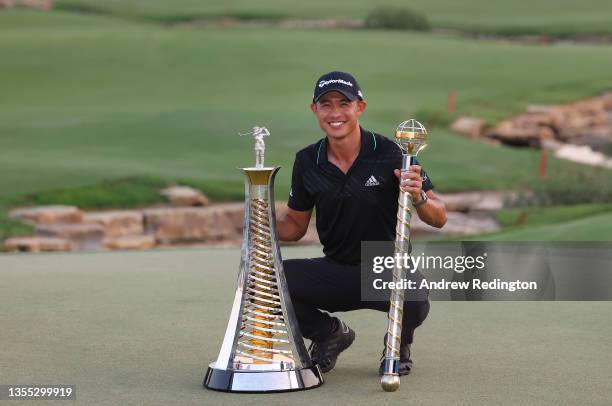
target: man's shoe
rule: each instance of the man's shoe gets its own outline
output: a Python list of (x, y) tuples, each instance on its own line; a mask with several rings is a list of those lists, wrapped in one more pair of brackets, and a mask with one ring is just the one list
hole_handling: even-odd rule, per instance
[[(410, 349), (410, 344), (404, 344), (400, 346), (400, 354), (399, 375), (401, 376), (410, 374), (413, 364), (413, 363), (410, 357), (411, 354)], [(384, 373), (384, 359), (385, 357), (386, 343), (382, 353), (381, 360), (379, 370), (379, 374), (382, 376)]]
[(329, 336), (323, 340), (319, 341), (313, 341), (309, 349), (311, 358), (314, 363), (318, 364), (322, 372), (326, 373), (332, 370), (335, 366), (339, 354), (351, 345), (355, 338), (355, 332), (339, 319), (335, 318), (334, 317), (336, 326)]

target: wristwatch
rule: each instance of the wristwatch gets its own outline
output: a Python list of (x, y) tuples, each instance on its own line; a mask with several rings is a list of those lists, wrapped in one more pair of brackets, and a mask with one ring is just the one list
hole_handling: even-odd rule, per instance
[(424, 204), (428, 201), (428, 197), (426, 193), (422, 190), (421, 189), (420, 200), (416, 202), (413, 202), (414, 207), (416, 207), (420, 206)]

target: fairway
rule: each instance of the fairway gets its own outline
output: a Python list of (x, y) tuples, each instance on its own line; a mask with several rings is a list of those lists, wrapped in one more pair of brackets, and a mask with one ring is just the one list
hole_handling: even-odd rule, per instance
[[(531, 102), (560, 101), (595, 93), (610, 85), (610, 47), (561, 45), (543, 47), (481, 42), (421, 34), (381, 32), (352, 32), (233, 28), (197, 30), (170, 29), (148, 24), (56, 12), (47, 14), (19, 10), (0, 13), (0, 88), (0, 196), (94, 183), (101, 180), (131, 175), (149, 175), (223, 181), (238, 179), (235, 168), (252, 161), (251, 142), (236, 135), (254, 125), (267, 125), (272, 132), (267, 151), (267, 161), (283, 166), (277, 183), (279, 196), (286, 196), (294, 152), (322, 137), (308, 106), (314, 78), (327, 69), (351, 69), (359, 78), (370, 106), (363, 118), (364, 126), (389, 135), (400, 122), (423, 111), (444, 111), (448, 90), (457, 89), (460, 109), (477, 109), (492, 118), (507, 115)], [(431, 146), (422, 159), (440, 191), (514, 187), (537, 173), (538, 152), (486, 146), (435, 128), (431, 137)]]
[[(369, 105), (360, 122), (365, 128), (390, 136), (399, 122), (413, 117), (427, 124), (430, 134), (428, 148), (419, 158), (440, 193), (480, 190), (515, 190), (532, 186), (539, 178), (540, 153), (536, 150), (488, 145), (453, 134), (446, 129), (448, 92), (457, 91), (457, 113), (484, 117), (490, 124), (523, 111), (530, 104), (561, 103), (595, 95), (612, 88), (612, 48), (607, 45), (560, 43), (542, 46), (476, 40), (449, 35), (395, 31), (287, 29), (255, 25), (197, 28), (162, 25), (134, 15), (144, 9), (152, 19), (174, 19), (168, 2), (111, 1), (94, 3), (109, 13), (74, 13), (60, 10), (68, 1), (59, 1), (60, 9), (47, 13), (21, 9), (0, 12), (0, 220), (1, 236), (28, 233), (5, 219), (9, 208), (24, 204), (72, 204), (87, 208), (121, 207), (121, 200), (131, 207), (150, 205), (153, 186), (142, 192), (137, 186), (129, 199), (106, 198), (100, 182), (131, 178), (133, 183), (146, 188), (147, 176), (164, 185), (178, 182), (195, 185), (211, 195), (213, 201), (234, 200), (243, 193), (242, 177), (237, 168), (253, 163), (252, 141), (237, 135), (255, 125), (268, 127), (273, 135), (267, 140), (266, 163), (281, 166), (276, 182), (276, 199), (286, 200), (295, 152), (323, 137), (309, 108), (314, 80), (323, 72), (338, 69), (350, 71), (358, 77)], [(592, 28), (608, 13), (599, 0), (577, 10), (574, 4), (559, 4), (543, 18), (544, 11), (552, 6), (550, 1), (534, 2), (529, 10), (517, 6), (477, 0), (461, 7), (439, 0), (431, 3), (417, 2), (412, 6), (426, 6), (433, 19), (462, 21), (465, 27), (487, 20), (494, 24), (570, 27), (565, 21)], [(181, 13), (203, 15), (252, 12), (251, 8), (288, 10), (300, 17), (321, 17), (323, 10), (331, 16), (344, 9), (335, 4), (324, 7), (320, 1), (290, 7), (275, 0), (267, 0), (256, 6), (244, 1), (223, 3), (181, 1)], [(578, 223), (572, 235), (554, 227), (534, 230), (510, 230), (509, 238), (554, 238), (610, 239), (605, 227), (612, 218), (602, 217), (599, 222)], [(592, 169), (551, 158), (548, 167), (549, 179), (580, 170), (596, 172)], [(370, 5), (358, 0), (346, 16), (355, 17)], [(603, 171), (587, 179), (603, 181), (612, 171)], [(24, 195), (45, 192), (51, 198), (31, 198)], [(75, 187), (89, 187), (90, 193), (72, 192)], [(587, 203), (592, 193), (581, 193)], [(95, 4), (78, 0), (69, 4)]]
[(382, 0), (375, 3), (366, 0), (338, 1), (332, 3), (322, 0), (313, 0), (306, 2), (275, 0), (263, 0), (255, 2), (247, 0), (220, 1), (176, 0), (171, 2), (159, 0), (57, 0), (56, 7), (88, 10), (101, 13), (109, 13), (122, 17), (136, 17), (170, 21), (186, 19), (226, 16), (249, 18), (363, 18), (376, 6), (390, 6), (408, 8), (425, 13), (435, 26), (480, 31), (499, 31), (553, 34), (592, 33), (611, 33), (610, 20), (612, 8), (607, 0), (588, 0), (580, 2), (569, 0), (545, 0), (508, 2), (501, 0), (474, 0), (458, 2), (450, 0), (412, 0), (408, 2), (400, 0)]
[[(201, 383), (207, 364), (217, 357), (229, 313), (239, 261), (239, 250), (203, 249), (147, 252), (0, 256), (0, 322), (2, 326), (2, 345), (0, 349), (0, 375), (4, 384), (49, 383), (77, 385), (77, 404), (90, 405), (178, 404), (183, 405), (260, 403), (265, 404), (323, 404), (492, 405), (557, 405), (562, 404), (607, 405), (612, 394), (608, 378), (612, 372), (612, 357), (609, 350), (611, 303), (600, 302), (434, 302), (428, 319), (417, 331), (413, 354), (415, 368), (411, 375), (403, 378), (399, 393), (385, 393), (380, 390), (377, 369), (387, 317), (383, 312), (363, 311), (340, 314), (358, 332), (354, 345), (340, 356), (336, 369), (325, 376), (326, 383), (320, 388), (305, 392), (270, 395), (234, 395), (203, 390)], [(285, 258), (321, 255), (317, 248), (283, 248)]]

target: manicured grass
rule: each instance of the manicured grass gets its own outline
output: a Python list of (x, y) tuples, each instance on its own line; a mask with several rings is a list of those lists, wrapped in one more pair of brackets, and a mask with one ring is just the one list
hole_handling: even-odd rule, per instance
[[(467, 40), (394, 32), (328, 32), (270, 29), (210, 29), (198, 31), (163, 28), (126, 21), (107, 24), (107, 18), (54, 13), (44, 14), (19, 10), (0, 13), (0, 121), (0, 196), (29, 193), (43, 190), (94, 184), (103, 180), (131, 176), (198, 179), (219, 182), (234, 182), (236, 192), (241, 194), (241, 174), (234, 168), (253, 163), (252, 141), (236, 134), (255, 125), (268, 125), (273, 135), (268, 139), (267, 162), (283, 166), (277, 181), (277, 196), (286, 196), (294, 153), (322, 136), (308, 107), (313, 81), (321, 72), (337, 68), (352, 70), (361, 82), (370, 105), (361, 120), (365, 127), (390, 135), (396, 124), (421, 111), (444, 111), (448, 90), (458, 89), (460, 111), (488, 100), (487, 117), (514, 113), (506, 105), (548, 101), (549, 89), (557, 89), (553, 96), (561, 101), (587, 95), (611, 85), (609, 47), (560, 45), (545, 48), (496, 43), (477, 43)], [(431, 146), (421, 158), (441, 191), (516, 187), (537, 174), (538, 152), (494, 147), (469, 141), (439, 129), (431, 129)], [(40, 23), (47, 17), (60, 21)], [(552, 168), (562, 165), (553, 161)]]
[(508, 209), (500, 211), (497, 215), (497, 219), (504, 228), (501, 232), (496, 233), (449, 239), (451, 240), (500, 241), (612, 241), (612, 204), (585, 204), (580, 205), (542, 208), (538, 207), (523, 209)]
[(555, 224), (506, 231), (489, 237), (488, 240), (505, 241), (523, 241), (528, 240), (555, 241), (607, 241), (612, 240), (612, 213), (608, 213), (591, 216), (581, 219)]
[[(417, 329), (411, 355), (415, 363), (411, 375), (402, 378), (400, 390), (391, 394), (381, 390), (377, 373), (387, 322), (387, 313), (368, 310), (335, 313), (356, 331), (357, 338), (350, 348), (341, 354), (334, 370), (325, 375), (325, 384), (314, 390), (272, 394), (237, 394), (214, 392), (201, 387), (207, 365), (218, 357), (231, 308), (241, 254), (239, 249), (199, 249), (158, 251), (20, 255), (0, 255), (0, 306), (2, 313), (1, 369), (3, 382), (69, 382), (77, 387), (77, 400), (58, 404), (122, 406), (131, 405), (231, 406), (260, 405), (302, 406), (307, 405), (412, 405), (429, 406), (452, 405), (488, 406), (493, 405), (555, 406), (571, 404), (607, 405), (612, 394), (609, 377), (612, 373), (610, 347), (612, 302), (519, 302), (433, 301), (426, 321)], [(283, 259), (321, 256), (320, 248), (282, 247)]]
[(529, 227), (554, 224), (556, 223), (570, 221), (607, 212), (612, 211), (612, 204), (578, 204), (580, 205), (552, 207), (535, 207), (506, 209), (499, 211), (496, 215), (497, 221), (504, 227)]
[(2, 242), (9, 237), (29, 235), (33, 233), (34, 227), (30, 225), (16, 220), (11, 219), (7, 218), (8, 208), (0, 204), (0, 250), (1, 252)]
[(610, 22), (612, 15), (612, 8), (607, 0), (588, 0), (580, 2), (569, 0), (544, 0), (511, 2), (500, 0), (473, 0), (460, 2), (451, 0), (414, 0), (407, 2), (400, 0), (383, 0), (375, 3), (365, 0), (359, 0), (330, 2), (322, 0), (314, 0), (303, 2), (289, 2), (281, 0), (263, 0), (255, 2), (251, 0), (213, 1), (183, 0), (170, 1), (154, 0), (57, 0), (56, 7), (60, 9), (78, 10), (83, 12), (108, 13), (124, 17), (152, 19), (162, 21), (173, 21), (197, 18), (213, 18), (223, 16), (232, 16), (242, 18), (277, 18), (281, 17), (302, 18), (364, 18), (375, 6), (388, 6), (407, 7), (425, 13), (435, 26), (459, 29), (478, 32), (494, 32), (512, 34), (536, 33), (558, 35), (598, 33), (612, 33)]

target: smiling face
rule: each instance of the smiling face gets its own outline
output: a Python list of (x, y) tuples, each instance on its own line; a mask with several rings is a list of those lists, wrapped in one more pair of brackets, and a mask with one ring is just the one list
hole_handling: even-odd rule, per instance
[(323, 132), (330, 138), (340, 140), (352, 134), (359, 133), (359, 123), (358, 119), (365, 109), (367, 104), (364, 100), (351, 101), (341, 93), (336, 91), (331, 91), (321, 96), (317, 102), (311, 105), (311, 109), (315, 115)]

